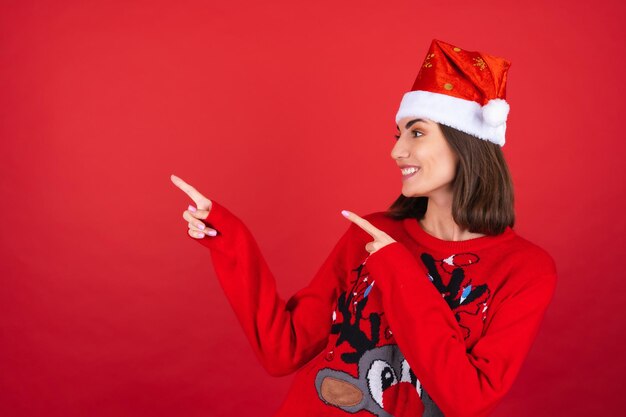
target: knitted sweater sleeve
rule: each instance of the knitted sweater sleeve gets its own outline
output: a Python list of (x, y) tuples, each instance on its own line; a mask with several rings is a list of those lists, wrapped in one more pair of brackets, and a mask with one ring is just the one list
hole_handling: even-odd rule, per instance
[(344, 234), (308, 284), (285, 301), (277, 293), (275, 279), (266, 262), (253, 235), (243, 222), (218, 202), (212, 200), (212, 207), (205, 222), (219, 233), (215, 237), (207, 236), (201, 239), (190, 238), (209, 248), (213, 266), (220, 284), (257, 357), (269, 374), (276, 376), (286, 375), (295, 371), (305, 364), (323, 349), (330, 335), (332, 307), (337, 295), (338, 283), (344, 274), (345, 254), (352, 225)]
[(511, 387), (534, 340), (540, 324), (554, 293), (556, 284), (556, 266), (533, 276), (517, 277), (513, 282), (505, 284), (497, 303), (490, 306), (490, 317), (484, 324), (483, 335), (471, 349), (467, 350), (461, 329), (448, 305), (420, 267), (414, 255), (401, 242), (393, 242), (370, 255), (366, 261), (369, 272), (378, 286), (387, 318), (399, 347), (424, 388), (446, 417), (485, 417), (490, 413)]

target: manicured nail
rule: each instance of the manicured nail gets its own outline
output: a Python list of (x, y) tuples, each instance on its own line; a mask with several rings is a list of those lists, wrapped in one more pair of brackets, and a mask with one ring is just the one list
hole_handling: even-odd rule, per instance
[(201, 238), (205, 236), (204, 233), (196, 233), (196, 236)]
[(211, 236), (216, 236), (217, 234), (218, 233), (214, 230), (211, 230), (207, 232), (206, 233)]
[(188, 210), (192, 212), (196, 212), (197, 210), (196, 208), (191, 205), (189, 205), (188, 208)]
[(206, 226), (202, 223), (197, 223), (196, 226), (201, 230), (203, 230), (205, 227)]
[(341, 213), (344, 217), (348, 217), (348, 216), (350, 212), (346, 210), (342, 210)]

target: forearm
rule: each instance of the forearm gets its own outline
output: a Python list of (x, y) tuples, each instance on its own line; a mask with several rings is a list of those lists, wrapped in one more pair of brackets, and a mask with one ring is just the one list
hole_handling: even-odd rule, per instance
[(494, 306), (493, 317), (480, 340), (468, 352), (465, 344), (462, 331), (451, 309), (420, 267), (414, 256), (401, 243), (397, 242), (380, 249), (367, 259), (367, 266), (381, 293), (387, 318), (398, 345), (425, 389), (446, 417), (486, 417), (511, 387), (532, 344), (546, 308), (552, 296), (555, 282), (553, 276), (540, 277), (522, 291), (517, 292), (499, 306)]

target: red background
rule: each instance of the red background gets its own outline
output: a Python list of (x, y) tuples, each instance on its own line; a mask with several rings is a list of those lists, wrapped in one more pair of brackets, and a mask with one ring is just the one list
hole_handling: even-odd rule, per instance
[(556, 260), (560, 279), (555, 298), (520, 376), (493, 416), (497, 417), (618, 415), (626, 405), (619, 382), (626, 372), (624, 353), (624, 203), (624, 9), (618, 1), (576, 2), (395, 1), (294, 2), (290, 1), (134, 1), (4, 1), (0, 7), (0, 223), (0, 413), (4, 416), (271, 416), (283, 399), (292, 377), (270, 378), (258, 364), (214, 276), (208, 252), (189, 240), (182, 213), (191, 201), (169, 181), (174, 173), (237, 214), (252, 229), (277, 279), (278, 290), (284, 299), (308, 282), (347, 225), (342, 208), (362, 214), (385, 209), (400, 192), (400, 176), (390, 156), (398, 102), (412, 84), (432, 38), (506, 57), (512, 62), (507, 90), (511, 109), (504, 151), (514, 177), (518, 233), (549, 251)]

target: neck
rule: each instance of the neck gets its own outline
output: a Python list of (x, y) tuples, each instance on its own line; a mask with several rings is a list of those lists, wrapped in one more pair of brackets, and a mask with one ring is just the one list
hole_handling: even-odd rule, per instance
[(452, 214), (452, 196), (443, 197), (439, 196), (429, 196), (427, 210), (423, 219), (419, 221), (422, 229), (431, 235), (440, 239), (450, 241), (461, 241), (483, 236), (485, 234), (471, 233), (466, 229), (462, 229), (454, 220)]

